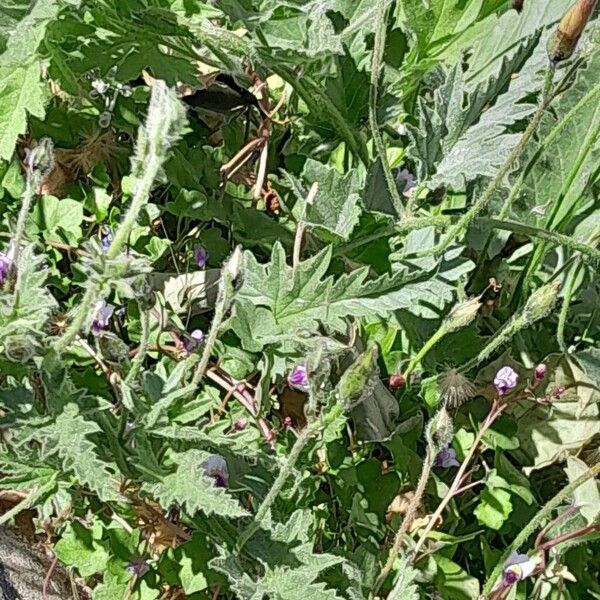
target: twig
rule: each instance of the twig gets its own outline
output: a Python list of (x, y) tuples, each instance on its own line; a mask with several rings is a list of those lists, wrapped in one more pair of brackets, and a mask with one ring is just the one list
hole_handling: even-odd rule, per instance
[(53, 572), (58, 562), (58, 558), (59, 557), (55, 556), (52, 561), (49, 568), (43, 581), (42, 590), (42, 600), (47, 600), (48, 588)]

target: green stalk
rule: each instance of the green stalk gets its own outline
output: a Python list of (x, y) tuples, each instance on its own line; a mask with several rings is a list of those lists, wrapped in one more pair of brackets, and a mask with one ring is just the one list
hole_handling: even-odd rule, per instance
[[(553, 204), (553, 209), (546, 222), (546, 228), (558, 228), (560, 223), (554, 224), (556, 217), (559, 213), (570, 188), (578, 174), (582, 166), (593, 146), (596, 142), (600, 133), (600, 120), (596, 127), (590, 131), (578, 155), (575, 163), (563, 185), (557, 202)], [(521, 277), (521, 282), (518, 288), (519, 290), (528, 288), (538, 266), (543, 259), (547, 251), (547, 244), (543, 243), (534, 250)], [(515, 298), (519, 295), (515, 293)]]
[(381, 163), (387, 187), (395, 209), (398, 216), (404, 216), (406, 212), (389, 164), (385, 147), (377, 120), (378, 87), (380, 78), (382, 61), (385, 45), (386, 14), (389, 3), (384, 0), (377, 0), (376, 6), (377, 10), (375, 26), (375, 33), (372, 63), (369, 104), (369, 121), (375, 148)]
[(403, 374), (406, 380), (408, 381), (410, 376), (416, 367), (433, 347), (448, 333), (448, 329), (443, 322), (440, 327), (427, 341), (421, 348), (417, 354), (412, 358)]
[(140, 304), (138, 303), (140, 312), (141, 334), (138, 352), (134, 359), (129, 372), (124, 381), (125, 385), (131, 383), (137, 376), (142, 366), (147, 354), (150, 334), (150, 314), (148, 310), (143, 310)]
[(544, 506), (531, 520), (526, 527), (522, 529), (510, 545), (506, 548), (483, 587), (482, 593), (485, 598), (490, 594), (494, 585), (502, 573), (503, 568), (511, 553), (521, 547), (540, 525), (543, 521), (549, 517), (553, 510), (565, 501), (579, 486), (600, 473), (600, 462), (591, 467), (576, 479), (560, 491), (551, 499)]
[(39, 182), (38, 178), (34, 176), (32, 169), (28, 168), (26, 174), (25, 188), (22, 196), (22, 200), (15, 233), (13, 240), (14, 255), (13, 262), (13, 269), (17, 269), (21, 244), (23, 239), (26, 221), (32, 204), (35, 193), (35, 188)]
[(494, 352), (512, 339), (516, 334), (527, 326), (525, 318), (521, 314), (512, 318), (500, 331), (496, 333), (484, 348), (480, 351), (478, 355), (466, 363), (461, 367), (461, 371), (465, 372), (469, 371), (489, 358)]
[(241, 551), (244, 546), (252, 536), (256, 533), (271, 507), (281, 491), (287, 479), (290, 475), (302, 451), (311, 437), (318, 429), (320, 424), (317, 419), (306, 425), (306, 426), (299, 435), (295, 442), (285, 463), (281, 469), (271, 488), (258, 509), (252, 521), (245, 530), (241, 533), (237, 547), (237, 552)]
[[(121, 224), (117, 230), (111, 244), (106, 253), (107, 260), (116, 259), (126, 243), (142, 209), (148, 202), (152, 187), (161, 166), (166, 159), (169, 147), (178, 137), (185, 121), (185, 112), (180, 102), (162, 81), (156, 81), (152, 87), (152, 92), (146, 121), (139, 131), (132, 171), (135, 181), (132, 201)], [(63, 335), (55, 344), (54, 350), (60, 354), (70, 346), (89, 317), (92, 306), (97, 300), (100, 288), (106, 278), (106, 274), (102, 272), (97, 283), (89, 282), (76, 314)]]
[(487, 186), (481, 196), (472, 206), (448, 232), (442, 241), (433, 248), (429, 250), (413, 254), (415, 258), (439, 254), (445, 250), (463, 230), (467, 228), (472, 222), (487, 206), (492, 199), (495, 191), (511, 170), (538, 127), (550, 100), (549, 93), (553, 82), (554, 68), (550, 65), (547, 69), (539, 104), (529, 124), (520, 139), (494, 177)]
[(400, 552), (405, 536), (413, 522), (422, 499), (427, 483), (429, 479), (435, 458), (435, 453), (429, 444), (428, 447), (415, 493), (407, 509), (400, 528), (395, 537), (394, 543), (387, 560), (376, 580), (369, 596), (370, 600), (374, 599), (391, 571), (396, 560)]

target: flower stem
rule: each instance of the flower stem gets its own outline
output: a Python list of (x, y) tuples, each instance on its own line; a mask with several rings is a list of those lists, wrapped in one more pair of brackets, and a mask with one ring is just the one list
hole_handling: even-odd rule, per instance
[(416, 557), (419, 550), (423, 545), (429, 534), (438, 521), (446, 507), (455, 495), (460, 492), (463, 485), (463, 479), (470, 463), (478, 448), (484, 434), (490, 427), (507, 406), (498, 400), (495, 400), (485, 420), (481, 426), (469, 451), (462, 462), (449, 490), (429, 520), (424, 530), (416, 544), (413, 550), (413, 556)]
[(259, 507), (252, 521), (245, 530), (241, 533), (237, 547), (237, 552), (241, 551), (244, 546), (251, 537), (256, 533), (271, 507), (281, 491), (287, 479), (291, 473), (302, 451), (311, 437), (317, 430), (320, 424), (318, 420), (314, 420), (304, 428), (297, 438), (286, 460), (272, 486)]
[(38, 178), (34, 176), (32, 168), (28, 168), (27, 171), (25, 185), (15, 233), (13, 240), (14, 255), (13, 256), (13, 269), (17, 270), (21, 243), (22, 244), (26, 222), (35, 193), (35, 189), (38, 183)]
[(523, 528), (510, 545), (506, 548), (483, 587), (482, 594), (484, 598), (489, 596), (495, 583), (501, 575), (503, 567), (511, 553), (521, 547), (545, 519), (549, 517), (553, 510), (569, 497), (579, 486), (600, 473), (600, 462), (598, 462), (572, 482), (566, 486), (547, 502), (544, 506), (531, 520), (525, 528)]
[(369, 121), (374, 145), (381, 164), (388, 191), (395, 209), (398, 216), (405, 216), (406, 212), (389, 164), (382, 136), (377, 121), (377, 112), (378, 90), (382, 61), (385, 45), (386, 23), (386, 16), (389, 3), (385, 0), (377, 0), (376, 5), (375, 37), (373, 50), (369, 102)]
[(395, 537), (394, 543), (391, 549), (387, 560), (375, 582), (369, 598), (374, 599), (385, 580), (391, 571), (396, 560), (400, 552), (404, 538), (413, 523), (431, 473), (432, 466), (435, 459), (435, 455), (431, 445), (428, 445), (419, 480), (413, 497), (410, 502), (400, 528)]
[(408, 381), (409, 377), (417, 366), (427, 354), (447, 333), (447, 328), (443, 322), (437, 331), (433, 334), (421, 348), (419, 351), (411, 360), (403, 374), (406, 380)]

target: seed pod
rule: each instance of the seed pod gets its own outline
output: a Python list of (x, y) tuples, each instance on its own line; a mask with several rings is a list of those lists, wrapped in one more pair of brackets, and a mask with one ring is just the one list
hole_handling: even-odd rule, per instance
[(597, 0), (577, 0), (574, 4), (569, 7), (563, 16), (557, 28), (549, 38), (547, 46), (548, 57), (551, 62), (556, 63), (569, 58), (573, 53), (581, 35), (594, 10)]
[(337, 389), (338, 396), (345, 410), (349, 410), (359, 402), (369, 387), (370, 382), (377, 368), (377, 362), (378, 350), (376, 344), (371, 344), (342, 375), (338, 384)]
[(535, 291), (528, 300), (523, 310), (523, 317), (527, 326), (536, 321), (545, 317), (551, 310), (556, 302), (561, 285), (557, 280), (543, 286)]

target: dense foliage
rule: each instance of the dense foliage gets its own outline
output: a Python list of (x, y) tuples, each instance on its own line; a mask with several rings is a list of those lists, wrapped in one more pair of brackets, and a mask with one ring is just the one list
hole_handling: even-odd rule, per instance
[(39, 542), (68, 569), (80, 595), (95, 600), (205, 598), (305, 600), (535, 598), (600, 598), (599, 489), (600, 307), (600, 31), (592, 0), (580, 0), (561, 22), (568, 0), (212, 0), (35, 0), (0, 4), (0, 488), (16, 499), (0, 518), (5, 525), (26, 514)]

